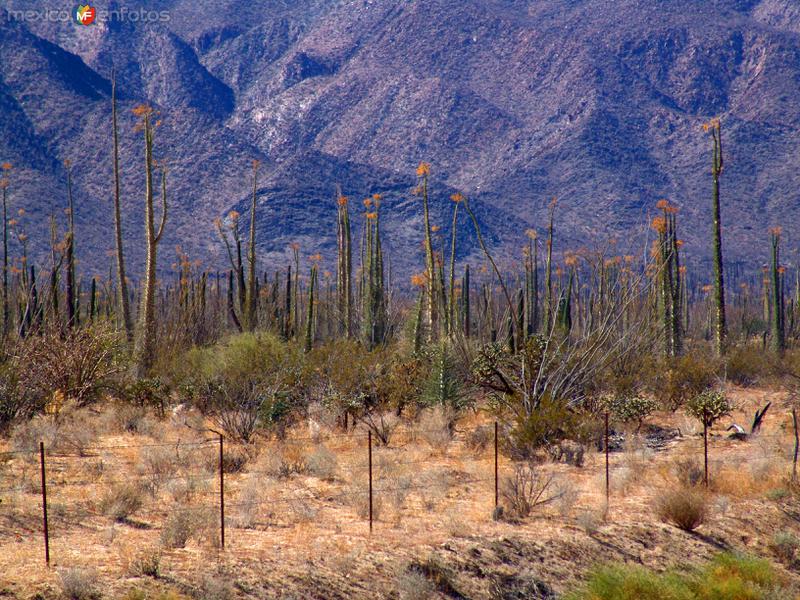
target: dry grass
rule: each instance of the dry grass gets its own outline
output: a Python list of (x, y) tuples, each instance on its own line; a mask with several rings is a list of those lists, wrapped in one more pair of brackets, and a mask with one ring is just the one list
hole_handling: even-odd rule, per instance
[[(346, 436), (322, 423), (289, 430), (285, 441), (257, 440), (247, 451), (225, 444), (231, 456), (241, 456), (226, 467), (226, 550), (219, 552), (218, 446), (189, 446), (203, 438), (179, 424), (162, 421), (145, 428), (110, 425), (109, 415), (89, 416), (95, 439), (84, 451), (48, 456), (53, 571), (42, 570), (37, 456), (16, 455), (0, 462), (0, 486), (2, 503), (0, 515), (0, 573), (11, 573), (11, 592), (21, 598), (61, 586), (60, 574), (72, 567), (96, 582), (106, 597), (119, 597), (144, 589), (146, 598), (169, 592), (163, 581), (179, 582), (183, 592), (224, 598), (234, 577), (250, 582), (236, 594), (258, 598), (261, 580), (292, 587), (295, 597), (321, 576), (341, 587), (341, 595), (360, 596), (341, 574), (378, 579), (385, 592), (412, 597), (413, 582), (432, 581), (419, 571), (405, 573), (402, 565), (446, 544), (468, 544), (478, 540), (529, 539), (538, 546), (562, 548), (542, 565), (547, 570), (563, 564), (564, 571), (556, 580), (563, 586), (584, 571), (599, 550), (576, 549), (601, 539), (659, 561), (659, 549), (679, 543), (658, 526), (654, 506), (664, 491), (694, 484), (702, 461), (702, 439), (686, 432), (661, 451), (650, 450), (641, 440), (611, 455), (612, 495), (610, 506), (604, 506), (603, 454), (588, 451), (584, 468), (549, 463), (535, 466), (557, 500), (542, 505), (527, 499), (536, 509), (519, 511), (513, 522), (493, 521), (493, 427), (479, 414), (459, 422), (450, 441), (424, 437), (420, 427), (397, 426), (388, 447), (374, 447), (374, 533), (368, 534), (367, 453), (365, 430)], [(787, 526), (777, 505), (791, 506), (789, 498), (777, 498), (775, 490), (787, 488), (785, 478), (790, 466), (782, 415), (777, 412), (768, 419), (760, 441), (731, 442), (716, 427), (711, 439), (711, 496), (706, 504), (715, 517), (702, 530), (737, 542), (744, 523), (749, 523), (750, 541), (771, 554), (789, 557), (791, 543), (772, 539)], [(118, 511), (111, 509), (118, 488), (126, 483), (143, 485), (142, 504), (116, 522)], [(626, 541), (639, 528), (648, 528), (664, 538), (658, 543)], [(666, 427), (675, 427), (681, 416), (658, 414), (650, 420)], [(746, 411), (732, 417), (742, 423), (764, 397), (741, 403)], [(500, 478), (514, 478), (513, 464), (501, 456)], [(488, 580), (472, 592), (476, 598), (489, 595)], [(206, 578), (201, 574), (211, 565), (226, 567)], [(691, 555), (702, 547), (682, 546), (682, 551)], [(139, 422), (155, 419), (152, 415), (129, 417)], [(95, 573), (80, 566), (96, 565)], [(139, 577), (134, 587), (127, 580)]]

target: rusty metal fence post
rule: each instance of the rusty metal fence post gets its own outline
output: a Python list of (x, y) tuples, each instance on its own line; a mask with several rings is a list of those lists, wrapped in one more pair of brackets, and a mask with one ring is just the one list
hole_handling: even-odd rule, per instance
[(225, 549), (225, 519), (224, 512), (225, 508), (224, 495), (224, 447), (223, 436), (220, 432), (219, 437), (219, 471), (220, 493), (219, 499), (220, 501), (220, 538), (221, 548)]
[(496, 511), (499, 505), (499, 489), (498, 462), (499, 455), (498, 450), (498, 423), (496, 420), (494, 423), (494, 506)]
[(605, 483), (606, 505), (606, 510), (608, 510), (610, 503), (610, 461), (609, 456), (610, 450), (609, 445), (609, 413), (605, 412), (604, 418), (605, 432), (604, 453), (605, 451)]
[(50, 562), (49, 537), (47, 502), (46, 479), (45, 456), (44, 443), (40, 440), (40, 448), (41, 482), (42, 510), (43, 512), (43, 526), (45, 549), (45, 554), (46, 564), (49, 568)]
[(372, 433), (370, 429), (368, 432), (368, 460), (369, 482), (369, 529), (371, 534), (373, 528), (373, 472), (372, 449)]

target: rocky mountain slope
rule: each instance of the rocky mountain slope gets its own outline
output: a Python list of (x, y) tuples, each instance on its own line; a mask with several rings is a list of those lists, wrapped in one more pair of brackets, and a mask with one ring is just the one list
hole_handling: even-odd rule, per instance
[(458, 188), (473, 199), (493, 242), (507, 258), (517, 255), (526, 227), (542, 228), (549, 200), (557, 195), (560, 246), (586, 246), (617, 236), (624, 252), (642, 252), (648, 215), (657, 200), (665, 197), (680, 205), (686, 252), (699, 260), (707, 254), (710, 145), (700, 127), (710, 116), (721, 115), (726, 152), (723, 192), (727, 259), (756, 264), (764, 260), (766, 227), (782, 223), (792, 246), (797, 245), (800, 117), (800, 9), (793, 0), (464, 0), (256, 1), (246, 5), (236, 2), (140, 2), (136, 7), (167, 11), (165, 22), (102, 22), (92, 26), (21, 18), (13, 11), (32, 6), (6, 0), (0, 18), (0, 104), (3, 108), (0, 155), (15, 165), (12, 187), (14, 203), (27, 209), (25, 220), (33, 244), (42, 250), (47, 240), (46, 217), (65, 205), (64, 159), (75, 164), (80, 258), (102, 273), (111, 244), (110, 77), (115, 68), (121, 94), (125, 216), (130, 252), (138, 256), (142, 187), (142, 143), (129, 108), (146, 101), (161, 112), (155, 153), (170, 166), (171, 214), (162, 267), (169, 268), (175, 244), (212, 268), (224, 267), (211, 221), (234, 207), (246, 214), (250, 160), (263, 161), (258, 222), (260, 247), (272, 262), (282, 262), (289, 242), (300, 241), (305, 256), (319, 252), (333, 260), (335, 186), (356, 200), (374, 192), (384, 192), (387, 234), (399, 272), (419, 267), (420, 209), (412, 194), (414, 168), (421, 159), (432, 163), (437, 219), (446, 231), (449, 193)]

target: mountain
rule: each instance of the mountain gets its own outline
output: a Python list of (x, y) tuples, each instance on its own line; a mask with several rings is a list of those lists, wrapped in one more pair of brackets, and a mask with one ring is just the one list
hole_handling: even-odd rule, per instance
[[(642, 253), (646, 243), (646, 227), (657, 199), (667, 198), (681, 207), (679, 225), (689, 259), (702, 262), (709, 253), (710, 141), (700, 126), (714, 115), (722, 118), (725, 154), (722, 194), (726, 260), (754, 265), (764, 261), (766, 228), (781, 223), (791, 249), (798, 245), (800, 162), (800, 8), (794, 0), (411, 0), (204, 2), (177, 0), (125, 4), (126, 9), (159, 18), (103, 20), (92, 26), (25, 16), (19, 11), (47, 9), (46, 3), (4, 1), (0, 21), (0, 157), (15, 164), (11, 190), (14, 205), (28, 210), (22, 221), (38, 254), (47, 248), (47, 215), (60, 213), (66, 198), (64, 160), (75, 164), (79, 254), (87, 268), (105, 273), (111, 246), (110, 78), (116, 72), (120, 94), (124, 213), (128, 250), (135, 264), (141, 257), (142, 140), (130, 108), (145, 102), (160, 111), (155, 153), (169, 168), (170, 213), (161, 266), (168, 270), (177, 246), (212, 269), (225, 268), (212, 220), (236, 208), (248, 221), (251, 159), (262, 160), (257, 236), (267, 271), (284, 265), (291, 241), (300, 242), (304, 256), (321, 251), (330, 267), (335, 256), (334, 195), (338, 186), (355, 201), (377, 191), (384, 194), (386, 234), (395, 268), (403, 277), (422, 265), (419, 200), (412, 195), (415, 167), (421, 159), (432, 163), (434, 220), (448, 230), (450, 193), (458, 189), (473, 200), (491, 244), (506, 260), (518, 257), (526, 227), (543, 229), (550, 199), (557, 196), (557, 249), (591, 246), (614, 238), (619, 252)], [(461, 224), (466, 250), (476, 257), (474, 237), (465, 216)]]

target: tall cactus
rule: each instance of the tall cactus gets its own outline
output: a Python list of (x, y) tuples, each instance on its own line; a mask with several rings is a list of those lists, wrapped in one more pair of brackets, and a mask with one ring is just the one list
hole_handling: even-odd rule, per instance
[(245, 321), (247, 329), (251, 331), (255, 330), (257, 322), (257, 300), (258, 296), (256, 276), (256, 214), (257, 200), (258, 168), (260, 163), (257, 159), (252, 161), (253, 173), (253, 185), (250, 216), (250, 224), (248, 244), (248, 275), (245, 294), (245, 303), (246, 307), (245, 316)]
[(771, 252), (770, 285), (770, 346), (772, 351), (781, 355), (785, 349), (785, 332), (782, 277), (782, 268), (780, 264), (780, 247), (781, 227), (775, 227), (770, 230)]
[(679, 244), (676, 231), (676, 218), (677, 208), (666, 200), (662, 200), (657, 203), (657, 207), (663, 214), (653, 220), (653, 226), (658, 234), (658, 251), (660, 263), (657, 273), (659, 278), (659, 302), (662, 312), (662, 318), (664, 342), (664, 351), (667, 356), (677, 356), (682, 352), (681, 302), (682, 298), (681, 289), (681, 270), (679, 256)]
[(137, 327), (135, 335), (134, 354), (135, 371), (138, 377), (145, 377), (149, 373), (155, 357), (156, 329), (156, 316), (155, 311), (157, 276), (157, 248), (162, 238), (167, 217), (167, 170), (162, 167), (161, 178), (162, 212), (159, 227), (155, 228), (153, 177), (153, 150), (154, 126), (152, 122), (153, 110), (149, 107), (143, 105), (134, 109), (134, 114), (142, 119), (142, 128), (144, 132), (145, 148), (145, 237), (146, 251), (145, 274), (141, 296)]
[(544, 303), (545, 335), (549, 334), (553, 324), (553, 296), (552, 273), (552, 259), (554, 228), (554, 213), (557, 202), (554, 197), (550, 204), (549, 212), (547, 250), (545, 269), (545, 292)]
[(435, 260), (433, 247), (428, 196), (428, 180), (430, 173), (430, 165), (425, 162), (421, 162), (418, 167), (416, 173), (419, 180), (418, 190), (422, 197), (423, 203), (425, 262), (426, 264), (427, 292), (424, 297), (426, 302), (425, 309), (425, 325), (428, 335), (428, 341), (435, 339), (437, 323), (437, 313), (436, 308), (437, 298), (436, 287), (437, 277), (435, 269)]
[(304, 351), (307, 353), (312, 351), (315, 334), (316, 302), (317, 272), (317, 265), (313, 264), (311, 268), (308, 295), (308, 299), (306, 319), (306, 325), (304, 343)]
[(67, 172), (67, 181), (68, 203), (67, 213), (68, 215), (68, 226), (65, 251), (67, 276), (66, 285), (67, 323), (68, 328), (72, 328), (79, 324), (79, 316), (76, 307), (77, 302), (76, 285), (75, 250), (74, 204), (72, 190), (71, 163), (68, 159), (64, 164)]
[(117, 301), (128, 343), (133, 342), (133, 324), (130, 306), (123, 247), (123, 236), (121, 216), (121, 186), (119, 166), (119, 151), (116, 102), (116, 80), (115, 75), (112, 71), (112, 91), (111, 95), (112, 111), (113, 151), (114, 189), (114, 218), (117, 271)]
[(464, 198), (462, 194), (458, 192), (450, 196), (454, 204), (451, 232), (450, 267), (449, 274), (448, 303), (448, 316), (447, 320), (448, 330), (448, 334), (453, 335), (455, 328), (455, 264), (456, 252), (457, 230), (457, 221), (459, 206)]
[(471, 318), (470, 295), (470, 291), (471, 287), (470, 282), (470, 269), (469, 264), (465, 264), (464, 274), (462, 282), (462, 325), (465, 338), (471, 338)]
[(524, 328), (526, 336), (532, 336), (538, 329), (538, 314), (539, 310), (538, 301), (538, 234), (533, 228), (525, 231), (529, 241), (525, 259), (525, 316)]
[(353, 296), (352, 273), (352, 248), (350, 218), (348, 208), (348, 199), (339, 192), (337, 200), (337, 246), (338, 250), (337, 273), (337, 303), (340, 333), (349, 338), (352, 334), (353, 320)]
[(2, 165), (3, 175), (0, 184), (2, 191), (2, 216), (3, 238), (2, 275), (2, 297), (1, 299), (3, 307), (2, 320), (2, 329), (0, 338), (4, 338), (8, 335), (10, 324), (9, 290), (8, 275), (9, 268), (8, 251), (8, 235), (9, 231), (8, 218), (8, 190), (9, 182), (8, 173), (11, 169), (11, 163), (5, 163)]
[(713, 249), (712, 247), (714, 278), (713, 284), (714, 314), (714, 343), (715, 351), (720, 355), (724, 353), (727, 331), (726, 326), (724, 280), (724, 274), (722, 250), (720, 204), (720, 178), (724, 168), (724, 164), (721, 137), (721, 125), (718, 117), (703, 125), (704, 131), (712, 133), (712, 225)]
[(362, 267), (362, 274), (364, 285), (362, 296), (362, 334), (369, 347), (373, 348), (384, 341), (386, 332), (386, 314), (384, 264), (380, 233), (380, 195), (376, 194), (372, 199), (372, 212), (366, 212), (366, 223), (364, 257), (364, 263)]

